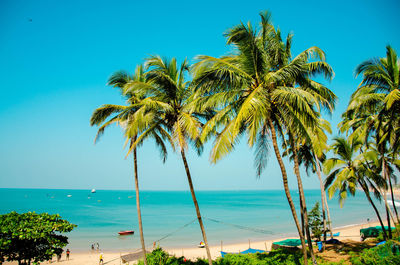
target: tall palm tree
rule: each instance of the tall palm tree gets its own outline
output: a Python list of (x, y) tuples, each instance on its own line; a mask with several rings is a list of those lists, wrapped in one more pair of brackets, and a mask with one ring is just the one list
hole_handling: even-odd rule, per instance
[[(400, 147), (400, 116), (397, 114), (400, 113), (400, 61), (397, 57), (396, 51), (389, 45), (386, 48), (386, 58), (375, 58), (362, 62), (356, 69), (356, 75), (362, 75), (362, 82), (352, 98), (354, 107), (359, 110), (375, 108), (378, 120), (377, 130), (383, 133), (377, 132), (378, 142), (382, 145), (381, 150), (385, 149), (384, 145), (389, 144), (393, 150), (398, 151)], [(391, 179), (387, 178), (391, 194), (393, 193)], [(396, 207), (394, 208), (398, 219), (398, 215)], [(383, 164), (381, 169), (386, 170)]]
[(299, 155), (298, 157), (299, 142), (294, 139), (295, 136), (289, 131), (289, 141), (292, 148), (291, 149), (293, 153), (294, 169), (295, 174), (297, 179), (299, 195), (300, 199), (300, 209), (302, 220), (304, 224), (304, 229), (307, 240), (308, 246), (310, 250), (311, 256), (313, 261), (315, 260), (315, 256), (313, 252), (312, 241), (309, 225), (307, 208), (305, 198), (304, 191), (300, 174), (299, 165)]
[[(325, 160), (325, 153), (328, 151), (329, 147), (327, 143), (327, 136), (325, 132), (331, 133), (330, 123), (325, 120), (321, 119), (320, 120), (319, 126), (315, 126), (312, 135), (311, 142), (308, 144), (304, 144), (305, 150), (309, 150), (311, 153), (311, 155), (305, 157), (306, 161), (311, 158), (309, 164), (312, 164), (312, 170), (317, 173), (317, 176), (319, 180), (321, 192), (321, 201), (323, 218), (324, 226), (324, 241), (326, 241), (326, 235), (327, 229), (326, 227), (328, 224), (331, 238), (333, 238), (332, 228), (332, 224), (330, 216), (329, 207), (327, 200), (325, 191), (322, 179), (321, 172), (320, 162)], [(328, 222), (326, 222), (326, 214), (327, 216)]]
[(186, 151), (190, 142), (200, 152), (202, 148), (199, 138), (202, 126), (201, 119), (207, 116), (207, 111), (200, 113), (196, 113), (191, 110), (190, 104), (192, 91), (189, 82), (185, 80), (185, 76), (189, 70), (189, 66), (186, 60), (178, 67), (176, 59), (167, 60), (158, 56), (152, 56), (146, 59), (145, 64), (148, 70), (146, 73), (145, 82), (133, 82), (127, 92), (131, 91), (145, 94), (146, 98), (140, 102), (140, 112), (144, 115), (152, 114), (153, 120), (143, 123), (138, 123), (131, 129), (130, 133), (134, 135), (140, 132), (142, 133), (133, 144), (130, 149), (134, 148), (155, 131), (161, 129), (175, 151), (176, 146), (179, 150), (186, 173), (189, 186), (206, 249), (209, 264), (212, 265), (212, 261), (206, 234), (195, 193), (191, 175), (186, 156)]
[[(95, 125), (100, 126), (95, 139), (95, 143), (103, 133), (105, 129), (111, 125), (116, 124), (122, 125), (125, 131), (126, 136), (131, 123), (135, 122), (135, 114), (138, 109), (137, 105), (143, 98), (143, 94), (129, 92), (129, 93), (124, 92), (132, 82), (144, 81), (144, 75), (143, 68), (141, 65), (136, 68), (134, 76), (124, 71), (115, 72), (108, 80), (108, 84), (119, 89), (121, 94), (125, 95), (128, 106), (107, 104), (100, 107), (95, 110), (92, 115), (90, 121), (91, 126)], [(133, 153), (134, 173), (136, 197), (136, 204), (137, 210), (141, 244), (143, 253), (144, 263), (147, 265), (146, 253), (141, 214), (138, 174), (137, 159), (137, 152), (135, 147)], [(133, 135), (126, 138), (130, 141), (130, 147), (136, 140), (138, 135)], [(167, 154), (166, 149), (161, 146), (160, 150), (165, 160)]]
[(356, 187), (360, 186), (364, 192), (369, 202), (373, 208), (383, 229), (385, 240), (387, 237), (385, 228), (379, 212), (370, 195), (370, 189), (373, 189), (375, 196), (380, 197), (377, 186), (382, 185), (382, 179), (376, 178), (376, 175), (371, 175), (366, 164), (365, 153), (358, 154), (363, 143), (356, 138), (354, 138), (347, 140), (342, 137), (335, 137), (332, 146), (335, 157), (327, 159), (324, 163), (324, 173), (328, 175), (325, 182), (325, 188), (327, 188), (331, 199), (338, 190), (340, 206), (342, 206), (344, 201), (349, 193), (354, 196), (356, 191)]
[[(282, 137), (289, 126), (295, 131), (298, 137), (309, 137), (304, 126), (311, 127), (315, 124), (317, 117), (314, 106), (328, 106), (335, 97), (330, 90), (309, 78), (315, 74), (322, 73), (328, 77), (332, 76), (333, 70), (324, 60), (324, 52), (316, 47), (309, 48), (292, 59), (290, 51), (292, 35), (287, 36), (285, 43), (280, 37), (280, 33), (270, 22), (270, 15), (266, 11), (261, 14), (261, 28), (259, 32), (250, 24), (241, 24), (228, 30), (226, 34), (228, 44), (234, 47), (234, 53), (218, 58), (207, 56), (197, 56), (198, 61), (193, 68), (194, 76), (193, 82), (197, 93), (195, 100), (198, 109), (211, 108), (219, 110), (204, 126), (201, 138), (203, 142), (216, 133), (216, 137), (210, 157), (213, 164), (234, 149), (235, 145), (242, 134), (247, 133), (248, 143), (251, 147), (256, 145), (256, 160), (265, 162), (266, 144), (271, 138), (274, 151), (281, 170), (285, 193), (301, 240), (304, 253), (305, 265), (307, 262), (305, 240), (297, 216), (295, 208), (289, 189), (286, 169), (281, 156), (278, 144), (278, 137)], [(266, 164), (256, 162), (259, 174)], [(310, 63), (309, 58), (317, 59)]]
[[(391, 186), (391, 178), (396, 179), (396, 176), (392, 173), (394, 173), (394, 165), (396, 168), (400, 161), (394, 157), (397, 155), (393, 153), (393, 151), (388, 150), (387, 146), (386, 146), (381, 143), (376, 143), (378, 137), (371, 138), (376, 142), (371, 142), (366, 144), (367, 147), (366, 152), (371, 163), (369, 168), (376, 174), (381, 176), (381, 179), (385, 180), (385, 185), (380, 186), (382, 195), (383, 195), (387, 215), (388, 223), (390, 227), (390, 219), (391, 217), (394, 223), (399, 223), (399, 219), (396, 207), (395, 207), (393, 194), (391, 191), (392, 200), (394, 208), (396, 215), (396, 221), (388, 203), (387, 196), (387, 191), (388, 187), (389, 187), (392, 192)], [(391, 230), (389, 230), (389, 238), (391, 238)]]
[[(323, 222), (324, 236), (324, 241), (326, 241), (327, 224), (332, 232), (331, 225), (330, 216), (328, 213), (328, 225), (326, 219), (326, 210), (329, 214), (329, 208), (327, 204), (326, 196), (321, 175), (320, 164), (320, 159), (325, 160), (325, 153), (327, 149), (327, 138), (325, 131), (331, 132), (329, 123), (325, 120), (321, 119), (319, 121), (319, 125), (312, 128), (309, 128), (311, 137), (310, 142), (300, 141), (298, 140), (295, 142), (292, 135), (291, 140), (291, 144), (287, 147), (284, 145), (285, 150), (282, 156), (289, 156), (290, 160), (294, 162), (294, 169), (298, 180), (299, 190), (302, 190), (302, 185), (299, 180), (301, 180), (300, 175), (299, 167), (302, 163), (306, 170), (308, 176), (311, 169), (313, 173), (317, 173), (320, 183)], [(302, 206), (302, 203), (300, 208), (305, 207), (306, 212), (306, 206)], [(302, 192), (298, 193), (302, 195)]]

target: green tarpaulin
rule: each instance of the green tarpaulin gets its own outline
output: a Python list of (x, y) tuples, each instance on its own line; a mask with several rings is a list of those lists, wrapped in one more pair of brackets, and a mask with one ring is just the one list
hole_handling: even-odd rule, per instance
[[(286, 239), (286, 240), (275, 242), (273, 243), (272, 248), (277, 249), (275, 248), (283, 247), (290, 248), (294, 248), (302, 244), (300, 239)], [(307, 241), (306, 242), (307, 244)]]
[[(379, 234), (379, 233), (383, 231), (382, 227), (380, 226), (374, 226), (376, 227), (372, 227), (361, 229), (360, 230), (360, 236), (363, 238), (373, 237), (377, 237)], [(385, 226), (385, 230), (388, 230), (388, 226)], [(391, 226), (391, 230), (393, 230), (396, 228), (392, 227)]]

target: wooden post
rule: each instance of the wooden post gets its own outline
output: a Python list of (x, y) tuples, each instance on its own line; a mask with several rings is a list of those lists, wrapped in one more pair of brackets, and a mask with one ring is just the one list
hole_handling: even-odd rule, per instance
[(221, 251), (223, 251), (223, 241), (221, 239)]
[(248, 239), (249, 247), (250, 250), (250, 239)]
[(267, 249), (267, 245), (265, 241), (264, 243), (266, 251), (269, 251)]

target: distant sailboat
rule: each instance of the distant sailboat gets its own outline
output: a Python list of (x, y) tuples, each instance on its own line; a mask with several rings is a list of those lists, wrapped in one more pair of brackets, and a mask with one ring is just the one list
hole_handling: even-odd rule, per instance
[(96, 191), (97, 190), (93, 189), (92, 188), (91, 193), (96, 193)]
[(72, 195), (67, 195), (67, 197), (72, 197)]

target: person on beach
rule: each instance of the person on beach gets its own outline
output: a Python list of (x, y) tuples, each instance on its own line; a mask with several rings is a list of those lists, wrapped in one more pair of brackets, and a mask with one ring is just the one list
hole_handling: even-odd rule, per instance
[(97, 252), (99, 249), (99, 243), (97, 241), (96, 245), (97, 243)]
[(103, 265), (104, 264), (103, 257), (103, 253), (100, 253), (99, 260), (99, 264)]
[(91, 247), (92, 251), (94, 251), (94, 244), (92, 244)]
[(66, 260), (69, 260), (70, 251), (71, 250), (67, 249), (66, 254)]

